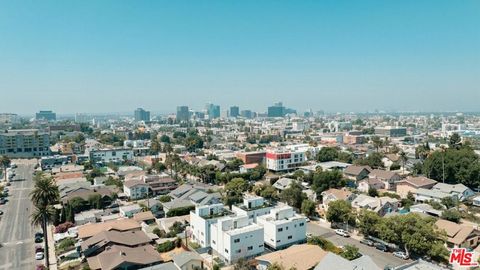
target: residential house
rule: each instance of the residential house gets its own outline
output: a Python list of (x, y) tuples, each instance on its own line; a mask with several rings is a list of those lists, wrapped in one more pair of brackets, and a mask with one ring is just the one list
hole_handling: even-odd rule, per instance
[(132, 219), (118, 219), (114, 220), (105, 222), (97, 223), (86, 224), (78, 227), (78, 235), (79, 239), (85, 240), (103, 231), (117, 231), (121, 232), (142, 230), (140, 224), (136, 221)]
[(369, 175), (372, 170), (370, 166), (365, 166), (351, 165), (346, 168), (343, 173), (346, 178), (357, 181), (364, 180), (362, 179), (368, 178)]
[(273, 185), (273, 187), (280, 191), (282, 191), (289, 187), (295, 180), (290, 178), (286, 178), (285, 177), (278, 179)]
[(385, 188), (388, 190), (395, 190), (396, 181), (397, 182), (401, 180), (401, 176), (394, 172), (377, 169), (370, 171), (369, 178), (375, 178), (385, 183)]
[(117, 246), (115, 245), (96, 256), (87, 258), (87, 261), (90, 269), (95, 270), (131, 269), (135, 269), (160, 264), (162, 261), (160, 254), (150, 245), (134, 247)]
[(418, 188), (414, 193), (415, 201), (418, 202), (427, 202), (432, 200), (434, 201), (441, 202), (443, 198), (447, 198), (449, 197), (455, 200), (459, 200), (458, 199), (457, 195), (453, 194), (446, 193), (436, 189), (430, 189)]
[(362, 192), (367, 192), (371, 189), (379, 190), (381, 189), (385, 189), (385, 183), (382, 181), (376, 178), (368, 178), (358, 182), (358, 184), (357, 189)]
[(278, 249), (287, 247), (293, 244), (302, 243), (306, 241), (306, 218), (303, 216), (296, 213), (293, 208), (287, 205), (281, 205), (270, 210), (269, 214), (257, 217), (256, 223), (264, 228), (264, 240), (265, 244), (274, 249)]
[(141, 199), (147, 197), (147, 196), (149, 192), (149, 185), (141, 180), (131, 180), (129, 181), (125, 181), (123, 186), (125, 195), (134, 200)]
[(134, 247), (143, 246), (149, 244), (152, 240), (142, 231), (129, 231), (125, 232), (111, 231), (103, 231), (86, 240), (81, 243), (81, 247), (83, 254), (87, 257), (94, 256), (110, 248), (115, 245), (120, 246), (130, 247)]
[(438, 182), (434, 180), (423, 176), (419, 176), (417, 177), (409, 177), (400, 181), (396, 183), (396, 193), (402, 198), (407, 198), (409, 191), (412, 195), (416, 193), (417, 189), (422, 188), (427, 190), (432, 188), (432, 187)]
[(207, 187), (198, 185), (184, 184), (167, 194), (173, 199), (170, 202), (162, 203), (164, 211), (167, 212), (175, 208), (200, 206), (219, 203), (223, 200), (219, 192), (210, 192)]
[[(257, 264), (257, 270), (267, 270), (271, 265), (276, 264), (283, 266), (284, 269), (309, 270), (314, 268), (328, 253), (316, 245), (301, 244), (303, 245), (294, 245), (286, 249), (269, 253), (256, 257), (255, 260)], [(337, 264), (336, 269), (341, 269)]]
[(135, 204), (130, 204), (132, 205), (128, 205), (120, 206), (119, 209), (120, 214), (122, 217), (126, 217), (130, 218), (134, 216), (133, 215), (142, 211), (142, 207), (139, 206), (141, 205)]
[(372, 259), (367, 255), (363, 255), (356, 259), (350, 261), (332, 252), (328, 252), (326, 256), (324, 256), (320, 262), (315, 266), (314, 270), (330, 270), (334, 269), (351, 270), (379, 270), (383, 269), (376, 265)]
[(447, 220), (439, 219), (435, 224), (440, 231), (445, 231), (447, 235), (447, 239), (446, 244), (448, 248), (474, 248), (478, 246), (480, 237), (480, 232), (472, 226), (468, 225), (458, 224)]
[(323, 199), (322, 202), (322, 206), (325, 211), (328, 210), (328, 204), (333, 201), (338, 200), (344, 200), (350, 202), (354, 200), (357, 195), (345, 188), (339, 189), (331, 188), (321, 193)]
[(432, 190), (437, 190), (457, 197), (459, 201), (464, 201), (474, 196), (475, 195), (474, 191), (462, 184), (455, 184), (437, 183), (436, 185), (432, 187)]
[(358, 211), (361, 209), (366, 209), (375, 212), (381, 216), (383, 216), (389, 213), (397, 212), (399, 206), (399, 202), (397, 199), (388, 197), (372, 197), (364, 194), (360, 194), (351, 203), (352, 207)]
[(198, 269), (200, 270), (205, 269), (204, 265), (203, 258), (195, 252), (184, 251), (173, 256), (173, 262), (178, 269), (181, 270), (193, 270)]

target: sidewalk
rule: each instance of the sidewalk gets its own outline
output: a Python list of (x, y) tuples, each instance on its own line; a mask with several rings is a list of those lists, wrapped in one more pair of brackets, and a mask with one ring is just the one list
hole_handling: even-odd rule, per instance
[(56, 270), (58, 269), (57, 264), (57, 258), (55, 254), (55, 243), (53, 237), (53, 232), (55, 228), (52, 224), (51, 226), (48, 227), (47, 233), (48, 237), (49, 257), (49, 263), (50, 265), (48, 267), (49, 270)]

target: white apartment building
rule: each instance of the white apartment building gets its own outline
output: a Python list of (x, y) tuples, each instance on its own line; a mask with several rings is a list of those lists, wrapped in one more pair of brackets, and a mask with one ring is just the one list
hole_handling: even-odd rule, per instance
[(268, 170), (275, 171), (285, 171), (292, 170), (302, 165), (306, 160), (306, 155), (304, 151), (296, 150), (295, 149), (289, 150), (285, 148), (278, 148), (280, 149), (267, 150), (266, 155), (266, 166)]
[(264, 242), (263, 238), (264, 234), (264, 229), (260, 226), (252, 222), (247, 215), (231, 217), (229, 216), (218, 219), (217, 223), (211, 225), (211, 248), (228, 264), (234, 263), (241, 258), (252, 258), (264, 252)]
[(273, 209), (273, 207), (270, 203), (266, 202), (264, 198), (259, 196), (245, 195), (242, 204), (238, 205), (233, 205), (231, 210), (239, 216), (248, 216), (248, 218), (254, 222), (256, 222), (258, 216), (269, 214), (271, 209)]
[(202, 206), (197, 206), (194, 211), (190, 211), (190, 227), (192, 234), (192, 240), (197, 243), (202, 247), (210, 247), (211, 240), (210, 233), (211, 225), (216, 223), (218, 219), (224, 216), (233, 214), (226, 209), (225, 209), (223, 204), (219, 203), (219, 204), (206, 205)]
[(129, 149), (119, 148), (115, 148), (117, 149), (109, 149), (91, 150), (90, 153), (90, 160), (95, 163), (120, 163), (124, 161), (129, 161), (133, 160), (133, 150)]
[(297, 243), (301, 243), (306, 241), (306, 218), (296, 213), (293, 208), (287, 205), (283, 205), (270, 210), (270, 214), (257, 217), (257, 221), (256, 223), (264, 228), (264, 243), (274, 249), (282, 248)]

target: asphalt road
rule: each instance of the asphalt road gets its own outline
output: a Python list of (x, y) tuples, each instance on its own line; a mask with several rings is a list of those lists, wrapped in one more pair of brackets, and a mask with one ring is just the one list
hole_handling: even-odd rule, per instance
[(34, 256), (34, 229), (31, 225), (30, 219), (30, 215), (33, 208), (29, 198), (29, 194), (33, 186), (32, 180), (34, 167), (33, 161), (16, 161), (18, 167), (16, 170), (16, 177), (25, 180), (17, 181), (12, 181), (9, 190), (8, 202), (4, 205), (0, 205), (0, 208), (4, 213), (0, 220), (0, 243), (3, 245), (0, 248), (0, 270), (7, 269), (26, 269), (30, 270), (35, 268), (36, 262)]
[(372, 247), (362, 244), (357, 240), (352, 238), (346, 238), (335, 234), (334, 230), (329, 228), (324, 227), (310, 221), (307, 226), (307, 233), (310, 233), (314, 236), (321, 236), (327, 239), (333, 243), (338, 246), (353, 245), (359, 248), (359, 253), (370, 256), (377, 265), (382, 268), (386, 266), (397, 266), (405, 264), (412, 261), (398, 258), (392, 255), (392, 253), (384, 252), (378, 250)]

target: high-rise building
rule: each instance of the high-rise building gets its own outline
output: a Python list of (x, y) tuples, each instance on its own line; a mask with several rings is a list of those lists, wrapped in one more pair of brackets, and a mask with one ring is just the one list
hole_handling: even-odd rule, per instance
[(178, 106), (177, 109), (176, 117), (177, 121), (181, 122), (185, 122), (189, 121), (190, 117), (189, 107), (187, 106)]
[(38, 111), (40, 112), (36, 113), (36, 120), (42, 120), (51, 121), (55, 121), (56, 119), (56, 113), (55, 113), (52, 111)]
[(20, 118), (17, 114), (9, 113), (0, 113), (0, 124), (15, 124), (20, 122)]
[(146, 122), (150, 121), (150, 112), (145, 110), (142, 108), (137, 108), (134, 112), (135, 121), (146, 121)]
[(249, 119), (253, 118), (253, 112), (250, 110), (242, 110), (240, 114), (243, 117)]
[(231, 106), (230, 109), (229, 113), (229, 117), (233, 117), (235, 118), (239, 116), (240, 115), (239, 112), (239, 107), (237, 106)]
[(281, 117), (285, 116), (285, 108), (282, 103), (283, 102), (280, 102), (276, 103), (272, 106), (268, 107), (268, 114), (267, 112), (268, 117)]
[(5, 155), (12, 158), (26, 158), (47, 156), (50, 155), (50, 140), (49, 133), (47, 132), (40, 131), (36, 129), (30, 129), (26, 130), (9, 130), (0, 133), (0, 155)]
[(207, 104), (206, 107), (207, 114), (209, 119), (213, 119), (221, 117), (220, 116), (220, 106), (218, 105), (211, 104)]

